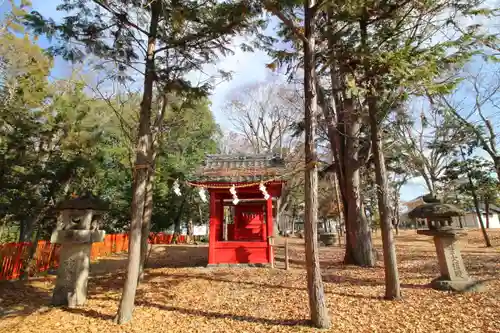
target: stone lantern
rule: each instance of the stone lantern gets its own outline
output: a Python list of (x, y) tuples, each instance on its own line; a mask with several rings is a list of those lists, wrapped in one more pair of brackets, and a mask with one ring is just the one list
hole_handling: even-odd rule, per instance
[(55, 210), (59, 212), (58, 223), (56, 229), (51, 236), (51, 243), (57, 244), (61, 244), (60, 257), (60, 263), (57, 273), (56, 285), (53, 292), (52, 304), (58, 306), (67, 306), (71, 308), (84, 305), (87, 297), (87, 286), (90, 263), (90, 258), (92, 243), (104, 241), (105, 231), (99, 229), (99, 224), (102, 218), (103, 212), (107, 209), (107, 205), (101, 200), (90, 195), (85, 196), (66, 200), (57, 205)]
[(466, 213), (453, 205), (443, 203), (438, 199), (429, 195), (423, 198), (424, 204), (420, 205), (408, 213), (409, 217), (413, 219), (420, 218), (426, 220), (428, 229), (417, 230), (417, 233), (433, 237), (440, 269), (440, 276), (431, 282), (431, 287), (438, 290), (459, 291), (479, 291), (479, 284), (471, 279), (466, 271), (458, 245), (458, 240), (461, 236), (465, 236), (466, 232), (461, 228), (452, 226), (453, 217), (462, 216)]

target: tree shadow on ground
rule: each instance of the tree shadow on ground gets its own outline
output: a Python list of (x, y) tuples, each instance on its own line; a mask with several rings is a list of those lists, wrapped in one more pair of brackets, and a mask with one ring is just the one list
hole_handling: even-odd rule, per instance
[[(293, 319), (272, 319), (250, 316), (246, 316), (228, 313), (224, 313), (214, 312), (196, 309), (190, 309), (143, 301), (138, 304), (136, 304), (144, 307), (153, 307), (163, 311), (174, 312), (191, 316), (204, 317), (210, 319), (228, 319), (232, 320), (278, 326), (307, 326), (311, 323), (309, 320)], [(114, 316), (89, 309), (78, 308), (76, 309), (65, 309), (69, 312), (93, 318), (105, 320), (113, 320)]]
[[(332, 275), (324, 275), (322, 280), (326, 283), (339, 284), (345, 284), (357, 286), (385, 286), (385, 282), (383, 279), (369, 278), (362, 279), (358, 278), (354, 278), (346, 276)], [(421, 284), (400, 283), (401, 288), (414, 289), (425, 289), (430, 288), (428, 284), (419, 285)], [(349, 296), (347, 293), (345, 296)]]
[(147, 264), (147, 268), (158, 268), (162, 267), (175, 268), (191, 267), (206, 266), (208, 263), (208, 245), (186, 245), (155, 245), (150, 258)]
[(178, 312), (178, 313), (195, 316), (201, 316), (212, 319), (229, 319), (239, 321), (251, 322), (264, 324), (268, 325), (291, 326), (304, 326), (309, 325), (310, 322), (307, 320), (293, 319), (272, 319), (249, 316), (238, 315), (226, 313), (221, 313), (202, 310), (194, 309), (188, 309), (171, 306), (166, 306), (161, 304), (151, 303), (146, 304), (151, 307), (155, 307), (161, 310)]
[(90, 309), (80, 308), (64, 308), (65, 311), (71, 313), (84, 316), (87, 317), (104, 320), (114, 320), (114, 316), (94, 310)]
[(50, 303), (51, 297), (51, 288), (47, 289), (35, 285), (50, 284), (53, 279), (52, 277), (44, 277), (27, 281), (23, 280), (13, 281), (2, 281), (0, 284), (0, 318), (4, 318), (12, 316), (26, 316), (32, 313), (36, 312), (45, 307)]
[(479, 275), (492, 276), (496, 276), (500, 270), (500, 261), (498, 255), (499, 254), (486, 256), (482, 255), (470, 255), (466, 253), (463, 256), (464, 262), (466, 269), (470, 274)]
[[(0, 281), (0, 318), (11, 316), (26, 316), (51, 306), (51, 298), (56, 276), (43, 276), (28, 280), (6, 281)], [(123, 288), (126, 274), (127, 253), (120, 253), (91, 263), (88, 285), (88, 298), (105, 298), (109, 299), (118, 298), (115, 294)], [(149, 283), (156, 275), (149, 276), (152, 268), (165, 267), (192, 267), (206, 264), (208, 260), (208, 250), (206, 246), (177, 245), (155, 245), (151, 254), (150, 263), (145, 271), (144, 283)], [(136, 297), (141, 298), (144, 291), (139, 288)], [(169, 287), (179, 282), (168, 280)]]
[[(323, 267), (336, 267), (343, 266), (345, 265), (341, 262), (337, 261), (331, 261), (323, 260), (325, 261), (320, 261), (320, 266)], [(292, 265), (304, 267), (306, 266), (306, 264), (305, 260), (295, 259), (289, 258), (289, 264)], [(284, 256), (275, 256), (275, 262), (283, 263), (286, 261), (285, 260)]]
[[(307, 292), (307, 286), (292, 286), (280, 284), (263, 283), (245, 280), (241, 280), (240, 277), (235, 277), (234, 279), (226, 278), (226, 274), (217, 276), (217, 274), (213, 274), (209, 275), (205, 274), (175, 274), (168, 276), (174, 279), (184, 280), (197, 279), (227, 283), (231, 283), (249, 285), (253, 287), (257, 290), (264, 289), (283, 289)], [(385, 283), (383, 279), (362, 279), (325, 274), (323, 276), (323, 282), (330, 284), (345, 284), (361, 286), (384, 286)], [(427, 284), (421, 285), (404, 283), (400, 285), (402, 288), (421, 289), (425, 289), (429, 286)], [(344, 293), (339, 293), (327, 290), (326, 293), (331, 294), (335, 294), (341, 296), (369, 298), (374, 298), (369, 296)], [(162, 274), (158, 274), (158, 276), (162, 276)]]
[[(462, 255), (466, 269), (469, 274), (476, 275), (494, 276), (500, 269), (500, 262), (497, 257), (493, 256), (479, 255), (469, 255), (466, 253)], [(436, 254), (432, 257), (418, 257), (411, 260), (406, 259), (405, 261), (423, 261), (421, 264), (415, 265), (401, 269), (401, 272), (407, 275), (417, 275), (420, 277), (435, 277), (440, 274), (438, 261)], [(403, 263), (403, 260), (399, 261)]]

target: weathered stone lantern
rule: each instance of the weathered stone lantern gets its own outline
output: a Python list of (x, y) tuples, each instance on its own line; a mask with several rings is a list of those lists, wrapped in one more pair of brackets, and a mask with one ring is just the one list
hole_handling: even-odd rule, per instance
[(415, 208), (407, 214), (413, 219), (419, 218), (426, 219), (427, 223), (428, 229), (417, 230), (418, 234), (433, 236), (435, 246), (441, 275), (430, 283), (433, 288), (439, 290), (464, 291), (478, 291), (479, 287), (478, 283), (470, 279), (464, 265), (462, 257), (457, 242), (460, 237), (466, 235), (465, 231), (452, 225), (453, 217), (462, 216), (466, 213), (451, 204), (445, 204), (436, 198), (428, 195), (423, 198), (425, 203)]
[(60, 264), (57, 273), (56, 285), (53, 292), (52, 304), (58, 306), (67, 306), (71, 308), (84, 305), (87, 297), (87, 285), (89, 272), (91, 248), (93, 242), (103, 242), (106, 231), (99, 230), (99, 224), (102, 218), (103, 212), (107, 209), (107, 205), (101, 200), (90, 195), (85, 196), (66, 200), (57, 205), (56, 210), (60, 213), (57, 226), (51, 237), (51, 243), (61, 244), (60, 259)]
[[(331, 225), (329, 224), (329, 220), (339, 218), (339, 213), (338, 208), (334, 200), (327, 200), (327, 202), (322, 204), (320, 210), (321, 215), (325, 217), (325, 221), (318, 223), (318, 241), (320, 241), (326, 246), (331, 246), (335, 245), (337, 238), (337, 234), (331, 230)], [(321, 229), (319, 223), (321, 223), (323, 226)]]

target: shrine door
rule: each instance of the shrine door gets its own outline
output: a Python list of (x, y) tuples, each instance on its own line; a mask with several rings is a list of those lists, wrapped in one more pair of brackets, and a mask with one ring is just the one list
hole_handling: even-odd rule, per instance
[(235, 213), (234, 240), (239, 241), (266, 241), (264, 218), (264, 207), (261, 205), (240, 204), (240, 205), (235, 206)]

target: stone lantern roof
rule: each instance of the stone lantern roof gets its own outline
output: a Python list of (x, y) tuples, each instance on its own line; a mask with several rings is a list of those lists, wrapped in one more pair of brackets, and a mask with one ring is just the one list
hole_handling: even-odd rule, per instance
[(104, 211), (108, 210), (109, 205), (107, 202), (88, 193), (82, 196), (65, 200), (56, 205), (55, 209), (60, 211), (61, 210), (85, 210)]
[(418, 206), (408, 213), (408, 217), (413, 218), (440, 219), (448, 218), (465, 215), (465, 212), (459, 208), (451, 204), (447, 204), (443, 203), (435, 197), (428, 195), (423, 197), (424, 204)]

